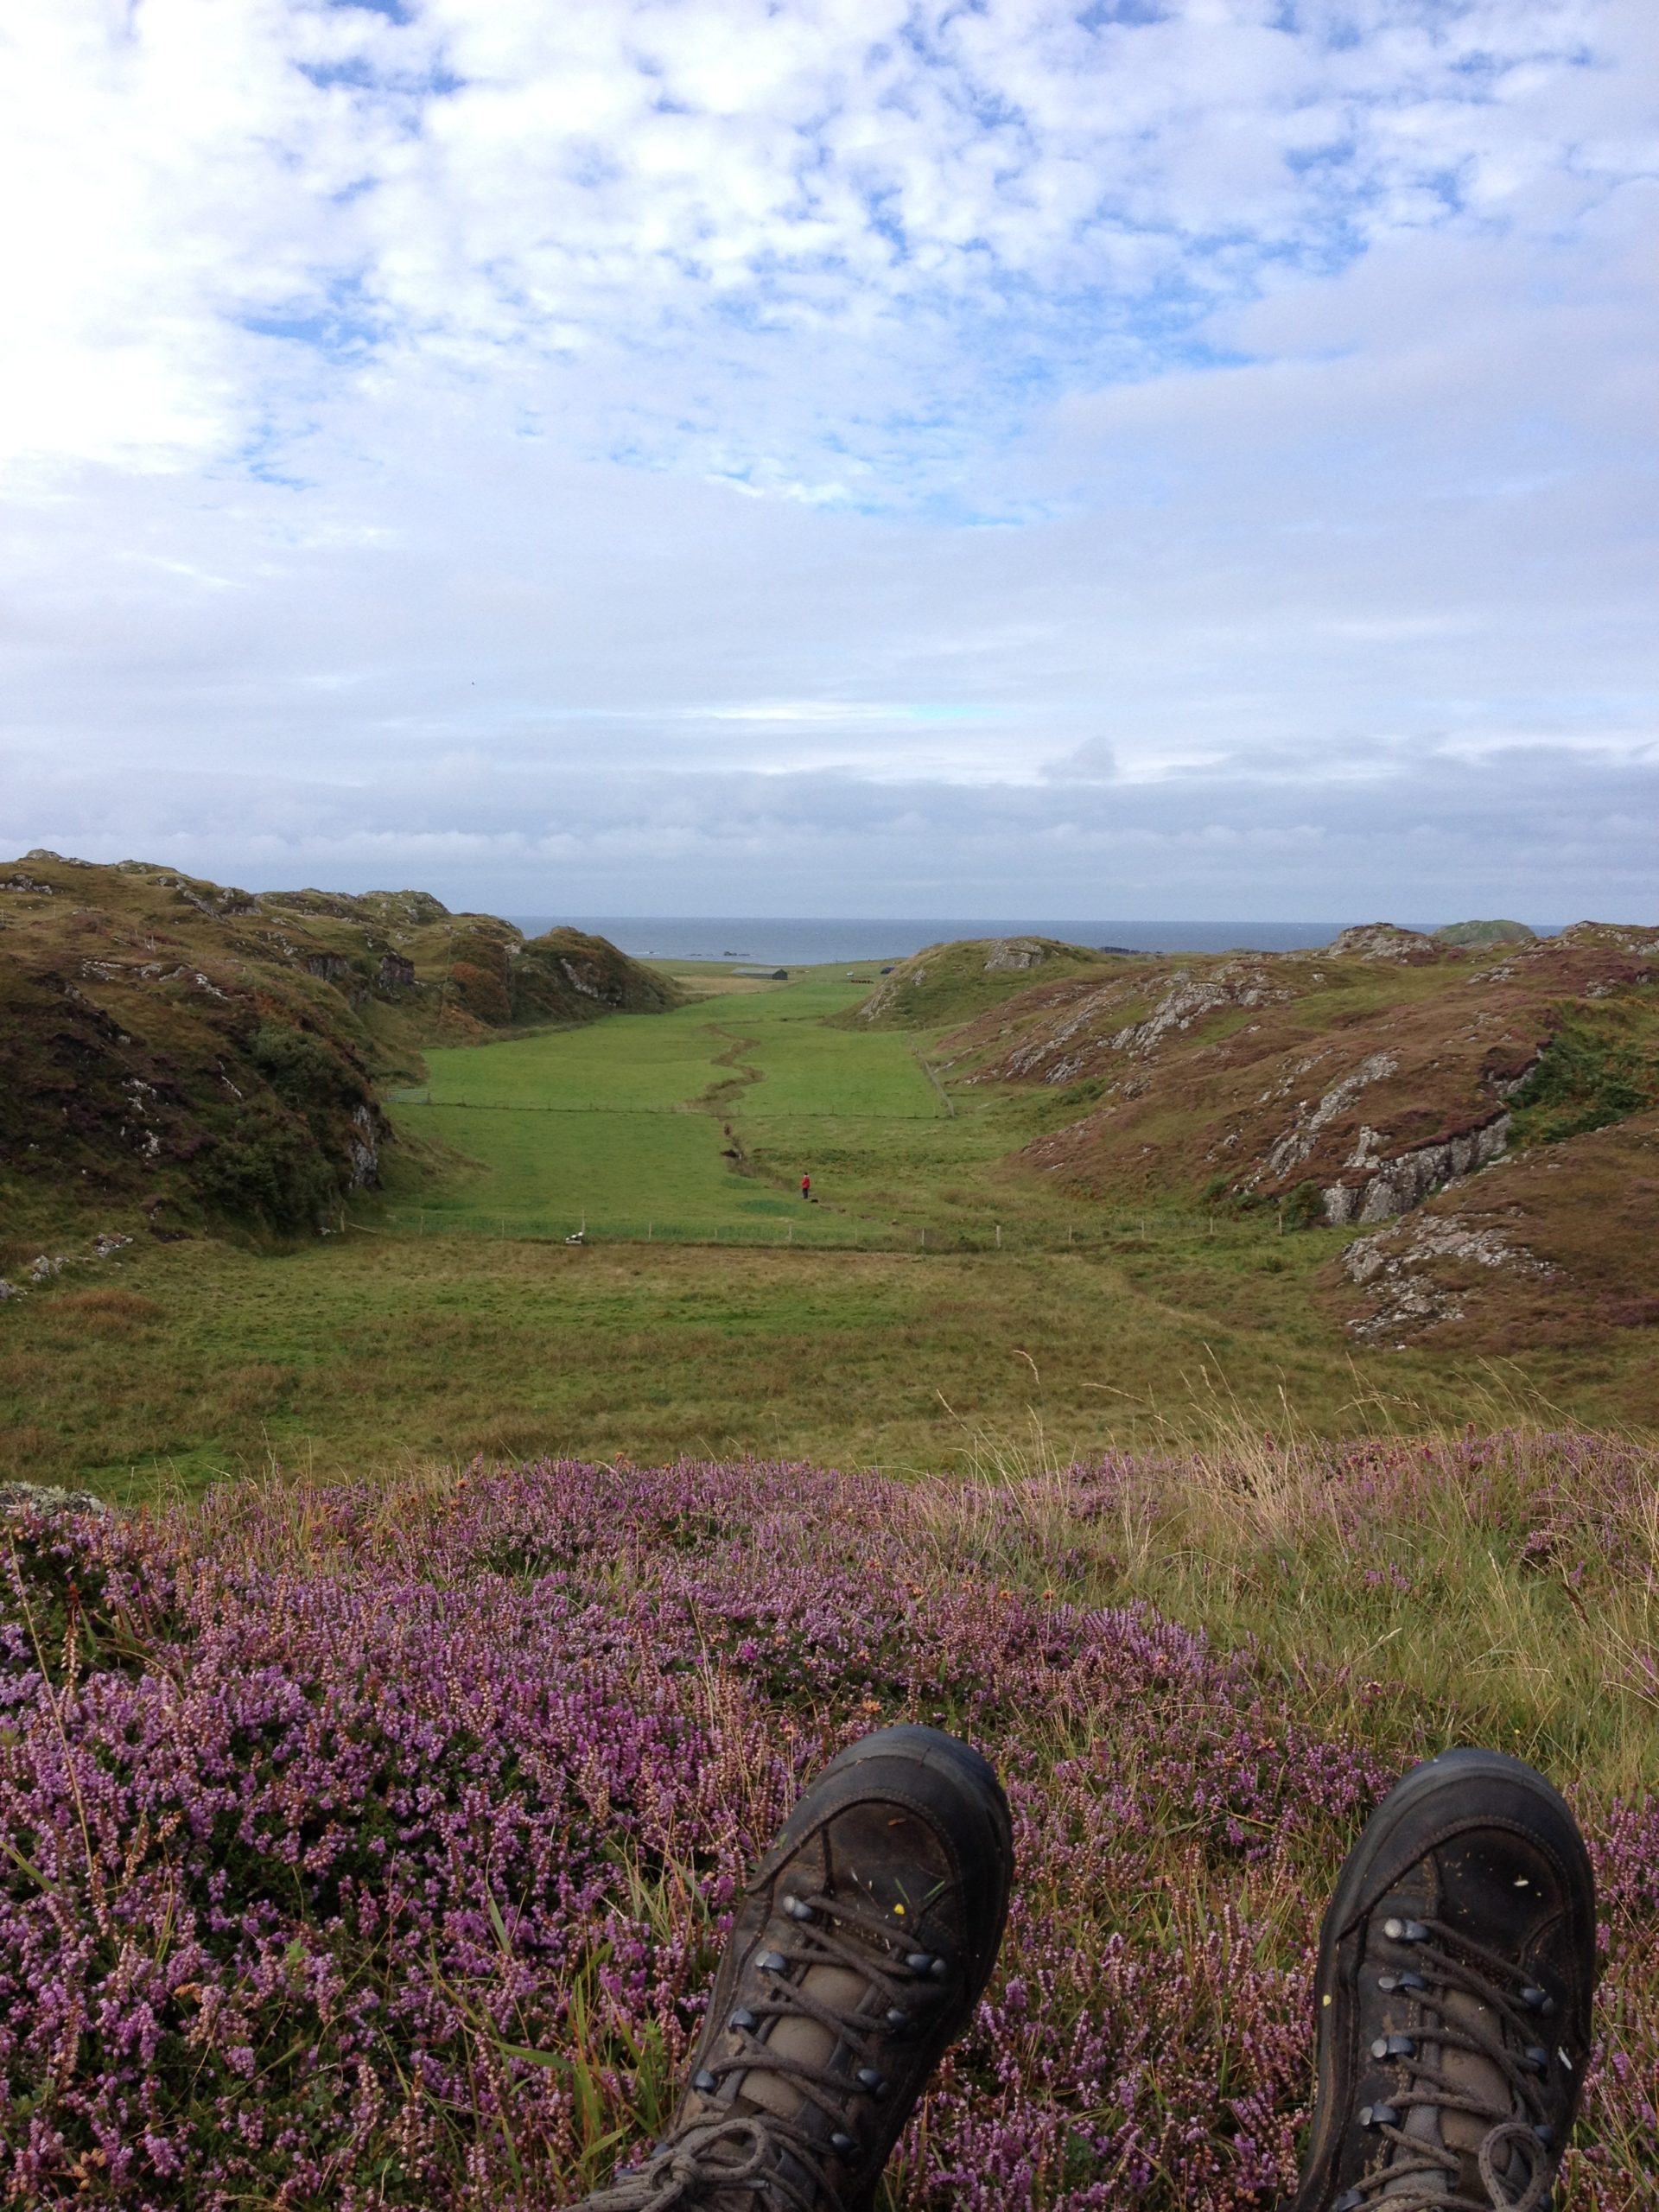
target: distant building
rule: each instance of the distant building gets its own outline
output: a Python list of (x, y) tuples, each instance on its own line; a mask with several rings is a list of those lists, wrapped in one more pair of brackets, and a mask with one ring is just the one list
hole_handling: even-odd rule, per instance
[(768, 980), (786, 981), (789, 977), (789, 970), (784, 968), (772, 969), (747, 965), (734, 967), (732, 973), (738, 976)]

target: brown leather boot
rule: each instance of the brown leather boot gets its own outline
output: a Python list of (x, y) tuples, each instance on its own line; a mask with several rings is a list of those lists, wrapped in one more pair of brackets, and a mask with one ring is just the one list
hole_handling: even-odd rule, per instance
[(644, 2162), (582, 2202), (590, 2212), (865, 2212), (887, 2157), (944, 2050), (963, 2031), (989, 1977), (1002, 1936), (1014, 1859), (1007, 1802), (992, 1768), (972, 1747), (931, 1728), (901, 1725), (880, 1731), (840, 1754), (804, 1794), (745, 1894), (718, 1971), (707, 2023), (671, 2129)]
[(1498, 1752), (1454, 1750), (1414, 1770), (1383, 1800), (1344, 1866), (1323, 1926), (1316, 1991), (1319, 2036), (1317, 2101), (1310, 2155), (1289, 2212), (1543, 2212), (1577, 2108), (1589, 2046), (1595, 1961), (1593, 1878), (1572, 1812), (1556, 1791), (1527, 1764)]

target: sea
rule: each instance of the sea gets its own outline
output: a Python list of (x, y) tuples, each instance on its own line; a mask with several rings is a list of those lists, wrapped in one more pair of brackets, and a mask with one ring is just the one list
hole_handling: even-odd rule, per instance
[(902, 959), (930, 944), (957, 939), (1037, 935), (1093, 947), (1154, 953), (1217, 952), (1236, 949), (1274, 952), (1325, 945), (1345, 925), (1339, 922), (1268, 922), (975, 917), (950, 918), (564, 916), (510, 917), (529, 936), (565, 922), (607, 938), (632, 957), (688, 960), (737, 961), (782, 967)]

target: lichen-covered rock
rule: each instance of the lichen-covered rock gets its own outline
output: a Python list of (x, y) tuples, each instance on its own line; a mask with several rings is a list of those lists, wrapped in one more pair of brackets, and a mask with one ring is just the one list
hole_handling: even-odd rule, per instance
[(1367, 1154), (1366, 1141), (1377, 1142), (1377, 1132), (1363, 1128), (1360, 1144), (1348, 1163), (1350, 1168), (1370, 1169), (1363, 1180), (1339, 1180), (1321, 1192), (1325, 1220), (1333, 1225), (1382, 1221), (1416, 1206), (1448, 1182), (1491, 1164), (1505, 1152), (1513, 1117), (1504, 1111), (1485, 1123), (1436, 1143), (1412, 1147), (1389, 1159), (1376, 1160)]
[(1440, 1216), (1423, 1216), (1350, 1245), (1340, 1262), (1346, 1279), (1370, 1294), (1365, 1310), (1348, 1321), (1349, 1332), (1363, 1341), (1389, 1341), (1465, 1317), (1467, 1300), (1457, 1279), (1449, 1277), (1444, 1262), (1452, 1262), (1454, 1269), (1505, 1269), (1537, 1278), (1548, 1277), (1552, 1268), (1520, 1244), (1503, 1225), (1478, 1225)]

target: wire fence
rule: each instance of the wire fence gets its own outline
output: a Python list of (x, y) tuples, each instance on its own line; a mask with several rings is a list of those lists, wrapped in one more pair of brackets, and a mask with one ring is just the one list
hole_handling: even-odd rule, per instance
[[(1208, 1215), (1151, 1214), (1039, 1224), (994, 1221), (882, 1224), (830, 1212), (824, 1217), (804, 1205), (794, 1217), (770, 1214), (747, 1220), (697, 1221), (572, 1214), (523, 1216), (480, 1209), (378, 1207), (372, 1219), (346, 1219), (342, 1226), (359, 1233), (407, 1237), (457, 1236), (572, 1244), (647, 1243), (757, 1249), (956, 1253), (1052, 1253), (1240, 1234), (1244, 1225)], [(1247, 1232), (1253, 1240), (1262, 1234), (1262, 1225), (1253, 1224)]]

